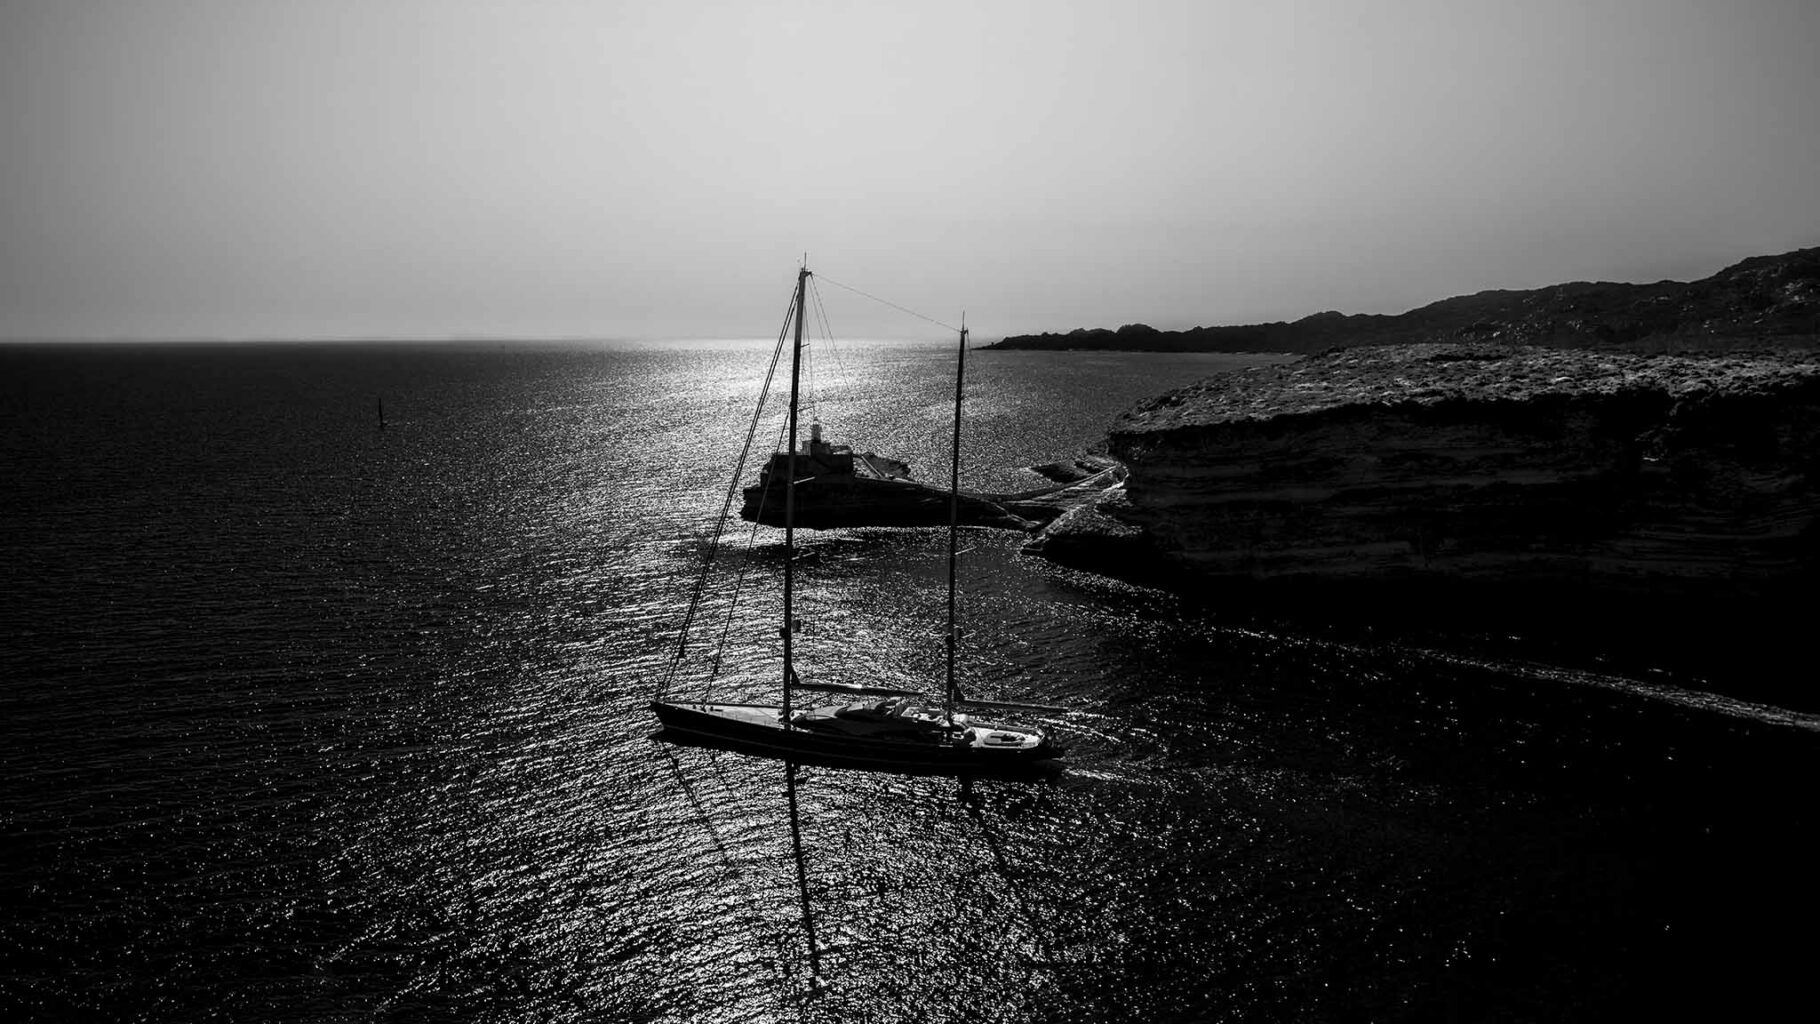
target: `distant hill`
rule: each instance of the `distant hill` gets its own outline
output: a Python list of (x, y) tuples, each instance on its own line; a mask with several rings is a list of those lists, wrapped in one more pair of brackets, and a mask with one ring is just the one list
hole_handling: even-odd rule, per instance
[(1446, 299), (1397, 315), (1347, 315), (1329, 310), (1296, 321), (1164, 331), (1142, 324), (1007, 337), (985, 348), (1052, 350), (1100, 349), (1170, 352), (1224, 352), (1265, 351), (1307, 353), (1354, 345), (1429, 342), (1483, 341), (1563, 347), (1700, 347), (1815, 341), (1820, 334), (1820, 246), (1777, 255), (1750, 258), (1699, 281), (1644, 284), (1574, 282), (1530, 290), (1490, 290)]

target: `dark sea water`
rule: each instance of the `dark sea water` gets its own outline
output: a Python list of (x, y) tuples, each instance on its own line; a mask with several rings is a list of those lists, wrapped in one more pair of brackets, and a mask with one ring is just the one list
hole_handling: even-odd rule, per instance
[[(1724, 698), (1672, 661), (1628, 673), (1525, 656), (1523, 642), (1408, 642), (1219, 614), (1019, 555), (1020, 536), (970, 531), (963, 563), (962, 682), (974, 694), (1071, 706), (1041, 719), (1071, 745), (1070, 769), (1051, 782), (977, 782), (803, 768), (791, 804), (781, 763), (655, 742), (654, 696), (769, 355), (769, 344), (664, 345), (0, 347), (0, 556), (7, 586), (0, 612), (0, 1018), (14, 1020), (257, 1021), (1630, 1020), (1663, 1013), (1766, 1020), (1808, 999), (1820, 900), (1810, 842), (1820, 730), (1813, 715)], [(806, 535), (803, 673), (914, 682), (939, 673), (945, 579), (941, 531), (843, 531)], [(1009, 490), (1038, 482), (1020, 467), (1086, 451), (1126, 405), (1236, 361), (1232, 358), (979, 352), (971, 359), (965, 486)], [(945, 474), (952, 355), (944, 348), (875, 342), (816, 358), (817, 412), (836, 440), (909, 459), (924, 480)], [(734, 524), (723, 546), (750, 555), (742, 604), (709, 603), (708, 619), (730, 623), (733, 690), (760, 697), (774, 677), (778, 533)]]

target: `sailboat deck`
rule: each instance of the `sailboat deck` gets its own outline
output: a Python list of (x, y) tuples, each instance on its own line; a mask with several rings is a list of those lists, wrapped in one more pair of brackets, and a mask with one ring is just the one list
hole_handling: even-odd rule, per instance
[(733, 744), (773, 754), (800, 755), (831, 759), (861, 767), (904, 766), (939, 769), (1002, 766), (1055, 758), (1060, 752), (1046, 743), (1041, 734), (974, 724), (958, 714), (953, 730), (933, 711), (895, 716), (840, 715), (844, 707), (817, 708), (795, 714), (790, 727), (785, 725), (781, 706), (767, 705), (656, 702), (652, 707), (668, 731), (716, 743)]

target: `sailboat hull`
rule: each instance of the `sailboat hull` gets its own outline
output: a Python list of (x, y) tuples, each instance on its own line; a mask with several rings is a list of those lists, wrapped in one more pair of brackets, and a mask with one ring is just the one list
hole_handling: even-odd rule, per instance
[(650, 706), (665, 727), (664, 736), (690, 743), (784, 758), (798, 758), (839, 767), (946, 774), (1026, 770), (1048, 764), (1062, 753), (1039, 735), (1034, 745), (994, 746), (987, 731), (971, 730), (949, 743), (926, 737), (852, 736), (784, 725), (781, 707), (772, 705), (658, 702)]

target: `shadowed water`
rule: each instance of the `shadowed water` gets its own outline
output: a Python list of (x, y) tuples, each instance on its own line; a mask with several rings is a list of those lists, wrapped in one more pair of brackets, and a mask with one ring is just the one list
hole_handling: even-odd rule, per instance
[[(1820, 743), (1812, 716), (1716, 697), (1674, 664), (1629, 676), (1437, 643), (1370, 642), (1220, 614), (1020, 556), (1018, 535), (967, 532), (960, 678), (972, 695), (1071, 706), (1041, 719), (1070, 745), (1069, 770), (1048, 783), (976, 782), (801, 768), (794, 793), (799, 859), (782, 763), (653, 741), (649, 711), (770, 350), (769, 344), (656, 346), (12, 348), (0, 351), (4, 467), (0, 767), (4, 767), (0, 1013), (13, 1020), (1098, 1020), (1609, 1019), (1671, 1008), (1755, 1015), (1798, 993), (1811, 944), (1799, 936), (1816, 909), (1804, 840)], [(909, 684), (939, 677), (946, 576), (941, 531), (843, 531), (805, 535), (803, 674)], [(1234, 358), (981, 352), (971, 359), (964, 487), (1010, 490), (1034, 484), (1020, 467), (1085, 451), (1121, 408)], [(945, 478), (952, 352), (940, 346), (865, 343), (816, 357), (817, 413), (834, 440), (908, 459), (921, 480)], [(733, 523), (725, 547), (751, 552), (741, 605), (711, 599), (702, 618), (728, 627), (727, 697), (775, 694), (777, 532)]]

